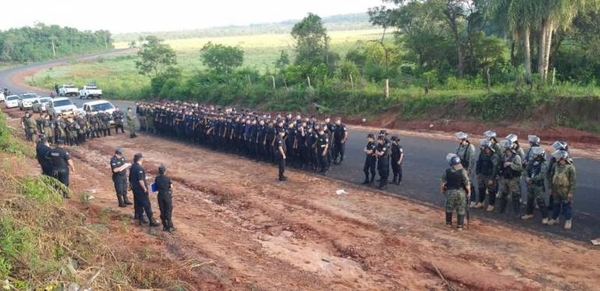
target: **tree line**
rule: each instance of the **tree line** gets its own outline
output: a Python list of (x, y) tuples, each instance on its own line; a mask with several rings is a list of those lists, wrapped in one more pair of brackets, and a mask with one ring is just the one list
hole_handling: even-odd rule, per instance
[(111, 34), (108, 30), (88, 31), (82, 31), (69, 27), (61, 27), (57, 25), (46, 25), (42, 23), (38, 23), (32, 27), (27, 27), (15, 28), (4, 31), (0, 31), (0, 62), (15, 62), (20, 63), (31, 62), (35, 62), (67, 56), (90, 53), (95, 51), (106, 50), (114, 48)]

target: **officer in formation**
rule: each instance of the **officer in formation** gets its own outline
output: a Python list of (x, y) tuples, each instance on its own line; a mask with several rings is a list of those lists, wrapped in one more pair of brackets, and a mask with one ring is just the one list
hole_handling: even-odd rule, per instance
[(126, 170), (132, 165), (126, 161), (124, 157), (121, 149), (116, 149), (115, 154), (111, 157), (110, 161), (110, 165), (112, 173), (112, 178), (115, 188), (119, 207), (126, 207), (133, 204), (128, 200), (127, 194), (128, 188), (128, 183), (126, 174)]
[[(70, 183), (69, 176), (70, 178), (70, 172), (75, 172), (74, 164), (71, 157), (70, 153), (64, 149), (64, 141), (60, 138), (56, 143), (56, 147), (49, 150), (46, 154), (46, 159), (48, 159), (52, 168), (52, 176), (55, 178), (68, 188)], [(63, 192), (63, 196), (68, 199), (70, 198), (68, 193)]]
[[(467, 172), (470, 177), (472, 172), (475, 167), (475, 148), (468, 139), (469, 135), (463, 132), (459, 132), (454, 135), (459, 140), (459, 144), (456, 150), (456, 155), (460, 157), (462, 166)], [(470, 199), (469, 203), (469, 207), (475, 207), (477, 202), (474, 194)], [(472, 183), (470, 187), (475, 187)], [(471, 192), (474, 192), (474, 189), (471, 189)]]
[(364, 164), (363, 171), (365, 175), (365, 181), (361, 184), (368, 185), (373, 185), (375, 180), (376, 172), (377, 157), (375, 151), (376, 150), (375, 135), (370, 132), (367, 136), (367, 143), (363, 151), (365, 154), (365, 160)]
[[(276, 142), (279, 136), (285, 146), (285, 159), (283, 167), (287, 166), (327, 174), (332, 164), (336, 165), (341, 163), (345, 156), (345, 145), (349, 137), (347, 129), (339, 117), (333, 123), (328, 116), (321, 123), (313, 116), (294, 115), (290, 113), (284, 115), (280, 114), (259, 113), (251, 110), (238, 110), (234, 108), (222, 108), (195, 103), (167, 101), (163, 102), (137, 102), (135, 110), (127, 111), (127, 121), (131, 136), (135, 138), (135, 118), (139, 119), (140, 130), (166, 137), (201, 145), (225, 152), (241, 155), (256, 160), (280, 165), (281, 157), (280, 147)], [(285, 175), (281, 174), (279, 180), (286, 180)]]
[(393, 183), (400, 186), (402, 179), (402, 164), (404, 156), (403, 149), (400, 143), (400, 138), (397, 136), (392, 136), (391, 139), (392, 144), (391, 147), (391, 163), (393, 175)]
[(163, 164), (158, 167), (158, 175), (155, 179), (155, 183), (156, 189), (158, 193), (157, 198), (160, 211), (160, 217), (163, 227), (163, 231), (167, 231), (172, 232), (176, 230), (173, 224), (172, 217), (172, 211), (173, 207), (172, 202), (172, 191), (173, 191), (171, 179), (166, 175), (166, 168)]
[(125, 116), (118, 106), (116, 106), (114, 111), (113, 112), (112, 117), (114, 122), (115, 130), (115, 134), (118, 134), (119, 132), (119, 128), (121, 131), (121, 133), (124, 133), (124, 124)]
[(463, 231), (465, 215), (467, 210), (467, 203), (471, 194), (471, 189), (469, 177), (467, 171), (463, 168), (460, 157), (453, 153), (449, 153), (446, 157), (447, 162), (449, 163), (450, 167), (445, 170), (441, 177), (440, 192), (446, 199), (445, 208), (446, 220), (445, 218), (446, 226), (452, 227), (453, 212), (457, 212), (457, 230)]
[[(146, 178), (146, 172), (142, 166), (143, 162), (143, 155), (137, 152), (134, 156), (133, 164), (130, 169), (129, 178), (129, 182), (133, 193), (134, 201), (134, 219), (139, 220), (140, 225), (142, 225), (149, 222), (150, 227), (160, 226), (160, 224), (153, 219), (153, 214), (150, 201), (148, 184)], [(144, 217), (144, 212), (148, 218), (147, 222)]]
[(390, 142), (387, 140), (386, 135), (388, 133), (382, 132), (378, 137), (378, 141), (377, 145), (375, 149), (375, 155), (377, 158), (377, 168), (380, 179), (379, 180), (379, 189), (383, 190), (387, 189), (387, 185), (389, 177), (390, 159)]
[(126, 114), (128, 129), (130, 134), (130, 138), (134, 138), (137, 137), (136, 132), (136, 128), (135, 121), (137, 117), (135, 115), (130, 107), (127, 108), (127, 114)]
[[(486, 208), (486, 195), (488, 196), (487, 203), (487, 211), (495, 211), (497, 198), (500, 203), (498, 210), (501, 214), (505, 212), (510, 199), (513, 215), (527, 221), (534, 217), (535, 208), (539, 209), (542, 224), (554, 225), (560, 222), (559, 217), (562, 213), (565, 217), (564, 229), (572, 229), (572, 201), (576, 185), (576, 172), (573, 161), (570, 155), (568, 144), (564, 141), (556, 141), (551, 145), (553, 152), (547, 158), (546, 153), (541, 145), (541, 139), (535, 135), (528, 135), (529, 148), (525, 150), (519, 144), (517, 134), (509, 134), (502, 142), (498, 141), (496, 132), (489, 130), (483, 133), (484, 138), (480, 140), (478, 157), (475, 164), (475, 172), (477, 180), (479, 197), (473, 208)], [(521, 215), (520, 202), (523, 192), (525, 196), (526, 213)], [(468, 137), (463, 133), (458, 133), (454, 136), (460, 139)], [(525, 191), (522, 190), (521, 185), (525, 185)], [(545, 195), (549, 197), (546, 204)]]

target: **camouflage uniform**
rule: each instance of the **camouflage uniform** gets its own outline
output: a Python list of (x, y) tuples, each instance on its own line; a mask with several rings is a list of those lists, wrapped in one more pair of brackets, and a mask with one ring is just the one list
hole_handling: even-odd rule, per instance
[(136, 127), (135, 123), (136, 115), (130, 110), (128, 110), (126, 115), (127, 117), (127, 123), (128, 129), (130, 133), (130, 137), (132, 138), (136, 136)]
[(548, 164), (543, 157), (538, 159), (531, 158), (524, 173), (527, 186), (527, 215), (529, 216), (533, 214), (534, 210), (534, 202), (537, 204), (543, 219), (547, 219), (547, 209), (544, 196), (545, 190), (545, 186), (544, 184), (548, 168)]
[[(456, 151), (456, 155), (460, 157), (463, 169), (467, 170), (467, 174), (470, 175), (475, 168), (475, 157), (474, 159), (475, 152), (475, 148), (471, 143), (467, 141), (465, 145), (459, 144), (459, 145)], [(471, 184), (471, 192), (472, 194), (470, 198), (471, 207), (475, 206), (476, 197), (473, 184)]]
[(488, 211), (492, 211), (495, 204), (497, 187), (497, 182), (496, 177), (498, 173), (500, 158), (490, 149), (489, 153), (486, 153), (484, 149), (480, 153), (477, 162), (475, 172), (477, 176), (479, 199), (479, 208), (484, 206), (485, 197), (486, 195), (486, 190), (488, 194)]
[[(520, 203), (519, 201), (521, 197), (519, 190), (520, 190), (520, 178), (522, 170), (522, 162), (520, 156), (513, 152), (509, 157), (505, 152), (502, 156), (501, 163), (501, 174), (500, 186), (501, 192), (500, 199), (500, 213), (504, 213), (508, 202), (508, 196), (511, 195), (511, 199), (512, 201), (514, 214), (518, 216), (520, 212)], [(504, 162), (508, 162), (511, 164), (504, 167)]]
[(446, 219), (446, 224), (451, 226), (452, 216), (453, 212), (456, 211), (458, 216), (458, 225), (460, 229), (463, 226), (464, 216), (466, 212), (467, 204), (466, 190), (470, 185), (470, 181), (466, 170), (462, 168), (457, 169), (453, 167), (449, 167), (443, 174), (441, 178), (442, 183), (445, 185), (445, 190), (444, 195), (446, 199), (445, 205)]
[(569, 193), (572, 197), (574, 193), (576, 185), (576, 170), (572, 163), (568, 162), (564, 165), (558, 161), (554, 166), (551, 182), (551, 191), (554, 201), (553, 207), (552, 220), (557, 221), (559, 216), (561, 207), (566, 220), (570, 221), (572, 217), (572, 201), (568, 197)]

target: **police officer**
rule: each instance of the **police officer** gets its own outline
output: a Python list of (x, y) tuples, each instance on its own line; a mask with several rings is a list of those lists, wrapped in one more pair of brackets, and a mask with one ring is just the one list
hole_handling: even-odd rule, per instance
[(126, 170), (132, 165), (126, 162), (125, 158), (123, 157), (123, 153), (121, 149), (116, 149), (114, 154), (110, 161), (110, 164), (112, 172), (112, 177), (116, 192), (119, 207), (125, 207), (132, 204), (127, 197), (128, 184), (126, 174)]
[(21, 120), (21, 124), (26, 136), (26, 140), (29, 141), (33, 141), (33, 137), (36, 133), (36, 126), (34, 121), (29, 112), (27, 111)]
[(446, 218), (446, 224), (448, 227), (452, 227), (452, 220), (453, 212), (457, 211), (457, 229), (462, 232), (468, 199), (471, 194), (470, 182), (467, 171), (462, 167), (461, 160), (456, 154), (449, 153), (446, 158), (450, 166), (443, 174), (441, 179), (440, 190), (441, 194), (446, 198), (445, 208)]
[(389, 156), (390, 150), (389, 145), (386, 140), (385, 135), (379, 135), (378, 140), (378, 144), (375, 151), (377, 158), (377, 166), (379, 174), (380, 180), (379, 189), (384, 190), (388, 187), (387, 186), (389, 175), (389, 166), (390, 154)]
[(572, 206), (573, 196), (576, 186), (576, 171), (571, 159), (569, 157), (569, 153), (565, 150), (557, 150), (552, 155), (556, 161), (551, 174), (550, 185), (551, 189), (550, 194), (553, 198), (553, 203), (552, 218), (548, 221), (548, 225), (559, 224), (559, 217), (562, 207), (562, 213), (564, 214), (565, 222), (564, 228), (570, 230), (572, 226)]
[(42, 174), (48, 176), (52, 176), (52, 164), (50, 160), (46, 158), (51, 148), (49, 145), (48, 138), (44, 136), (42, 136), (38, 142), (36, 148), (36, 158), (42, 169)]
[(127, 115), (127, 121), (128, 129), (130, 133), (130, 138), (134, 138), (137, 137), (136, 132), (136, 127), (135, 122), (136, 116), (134, 112), (132, 111), (131, 107), (128, 107), (126, 117)]
[[(456, 155), (460, 157), (462, 166), (467, 172), (470, 177), (472, 171), (475, 167), (475, 159), (474, 157), (475, 153), (475, 149), (468, 139), (469, 135), (463, 132), (459, 132), (454, 135), (459, 140), (459, 144), (456, 150)], [(475, 195), (470, 196), (469, 207), (476, 207), (476, 199)], [(471, 192), (474, 192), (474, 189), (471, 189)], [(474, 186), (471, 184), (472, 188)]]
[(531, 155), (530, 160), (524, 172), (524, 176), (527, 187), (527, 203), (526, 214), (521, 217), (524, 220), (533, 218), (534, 206), (536, 202), (542, 216), (542, 224), (548, 224), (548, 211), (545, 204), (544, 194), (545, 192), (545, 183), (547, 172), (547, 163), (545, 159), (545, 154), (544, 149), (538, 146), (534, 146), (528, 151)]
[(317, 152), (317, 156), (319, 160), (320, 168), (320, 173), (325, 174), (329, 171), (329, 160), (328, 156), (330, 143), (329, 135), (325, 131), (325, 124), (319, 128), (319, 134), (316, 141)]
[(287, 152), (286, 145), (284, 138), (286, 132), (284, 128), (280, 128), (278, 131), (278, 134), (275, 140), (275, 148), (274, 150), (277, 154), (277, 159), (279, 171), (279, 181), (286, 181), (287, 179), (288, 178), (284, 175), (285, 169), (285, 163), (287, 156), (286, 157)]
[[(550, 146), (556, 151), (554, 152), (561, 151), (566, 151), (569, 155), (569, 147), (567, 143), (567, 142), (558, 140), (560, 141), (556, 141)], [(548, 165), (548, 173), (547, 178), (550, 183), (552, 182), (552, 178), (554, 174), (555, 167), (557, 160), (552, 154), (549, 162)], [(549, 200), (548, 205), (549, 211), (553, 211), (554, 203), (554, 197), (551, 193), (549, 196)], [(568, 159), (570, 164), (574, 164), (572, 160), (568, 154), (567, 158)], [(559, 207), (560, 209), (560, 204)]]
[(374, 134), (370, 133), (367, 136), (367, 143), (363, 151), (365, 154), (365, 162), (363, 167), (363, 171), (365, 175), (365, 181), (362, 183), (365, 185), (370, 184), (371, 186), (374, 182), (376, 173), (375, 168), (376, 170), (377, 157), (375, 151), (376, 149), (375, 138)]
[(153, 220), (153, 214), (149, 197), (149, 191), (146, 179), (146, 173), (142, 166), (143, 162), (143, 155), (137, 152), (134, 156), (134, 163), (131, 167), (129, 176), (129, 180), (134, 197), (134, 209), (135, 213), (134, 218), (138, 218), (141, 226), (146, 222), (143, 216), (144, 212), (145, 212), (151, 227), (159, 226), (160, 224)]
[(115, 126), (115, 134), (118, 134), (119, 129), (121, 129), (121, 132), (124, 133), (124, 115), (123, 113), (118, 106), (117, 106), (113, 112), (112, 115)]
[(402, 164), (404, 155), (402, 147), (399, 143), (401, 139), (397, 136), (392, 136), (391, 141), (392, 142), (391, 149), (391, 163), (393, 175), (393, 184), (400, 185), (402, 178)]
[[(67, 187), (69, 187), (69, 170), (75, 172), (74, 165), (69, 152), (64, 149), (64, 140), (60, 139), (56, 142), (56, 147), (50, 150), (46, 155), (46, 156), (50, 161), (52, 165), (52, 173), (54, 177)], [(64, 198), (70, 198), (68, 193), (63, 193)]]
[(508, 198), (509, 194), (511, 197), (514, 215), (520, 217), (520, 205), (519, 201), (521, 197), (519, 186), (520, 182), (520, 178), (523, 170), (520, 156), (516, 152), (510, 140), (504, 140), (502, 143), (503, 152), (500, 165), (500, 179), (501, 186), (500, 209), (500, 213), (504, 213), (508, 202)]
[(163, 231), (167, 231), (172, 232), (176, 230), (173, 225), (172, 218), (172, 211), (173, 207), (172, 202), (172, 182), (170, 178), (165, 175), (166, 171), (166, 167), (163, 165), (158, 166), (158, 175), (155, 179), (155, 185), (158, 192), (157, 198), (160, 211), (160, 217), (163, 227)]
[(341, 117), (336, 117), (335, 127), (333, 133), (333, 140), (334, 144), (333, 149), (334, 151), (333, 156), (333, 160), (334, 164), (341, 164), (344, 159), (345, 151), (345, 144), (347, 140), (348, 136), (348, 132), (346, 126), (341, 123)]
[(486, 211), (490, 212), (494, 210), (495, 206), (497, 187), (497, 176), (500, 164), (500, 160), (493, 147), (492, 143), (487, 139), (483, 139), (479, 141), (481, 150), (478, 158), (476, 164), (475, 172), (477, 179), (479, 198), (478, 202), (474, 208), (481, 208), (485, 207), (484, 200), (485, 202), (486, 190), (488, 195), (488, 206)]

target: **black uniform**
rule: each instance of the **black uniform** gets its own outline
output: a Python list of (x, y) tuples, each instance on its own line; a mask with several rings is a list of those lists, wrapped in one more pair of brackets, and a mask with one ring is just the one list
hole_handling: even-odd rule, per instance
[(149, 198), (149, 193), (144, 191), (139, 182), (141, 179), (146, 185), (146, 189), (148, 189), (146, 180), (145, 171), (142, 166), (138, 163), (134, 163), (130, 169), (129, 180), (133, 192), (134, 198), (134, 209), (135, 213), (134, 217), (139, 219), (141, 223), (144, 221), (143, 216), (144, 211), (152, 224), (153, 220), (152, 219), (153, 215)]
[(329, 137), (327, 133), (318, 136), (316, 142), (318, 159), (319, 159), (320, 168), (320, 172), (322, 173), (326, 173), (329, 169), (329, 156), (328, 158), (329, 149), (327, 148), (330, 143)]
[(157, 198), (160, 211), (160, 218), (163, 226), (163, 230), (174, 230), (173, 226), (172, 217), (172, 207), (173, 209), (172, 200), (172, 183), (170, 178), (163, 174), (159, 174), (155, 179), (155, 183), (158, 194)]
[(336, 126), (334, 131), (333, 134), (334, 144), (333, 151), (334, 149), (333, 156), (334, 163), (339, 164), (344, 160), (345, 152), (345, 143), (344, 139), (346, 135), (347, 130), (345, 124), (341, 124)]
[(368, 184), (373, 183), (375, 178), (376, 172), (376, 167), (377, 157), (375, 156), (376, 144), (373, 142), (369, 141), (366, 146), (366, 149), (369, 150), (374, 151), (369, 154), (365, 153), (365, 160), (364, 164), (363, 171), (365, 174), (365, 180), (363, 184)]
[(71, 158), (70, 154), (64, 149), (59, 147), (55, 147), (49, 151), (46, 156), (50, 161), (52, 165), (52, 172), (53, 176), (66, 186), (69, 187), (69, 171), (68, 162)]
[(402, 147), (398, 144), (392, 144), (391, 151), (391, 163), (393, 175), (393, 182), (398, 185), (401, 183), (402, 179), (402, 167), (401, 163), (399, 163), (400, 160), (403, 155), (403, 151)]
[(390, 157), (389, 153), (390, 151), (389, 144), (386, 140), (384, 143), (377, 145), (376, 151), (383, 155), (379, 155), (377, 164), (380, 180), (379, 188), (382, 189), (386, 188), (389, 176), (389, 163)]
[(42, 169), (42, 173), (45, 175), (49, 176), (53, 176), (52, 173), (52, 164), (50, 160), (46, 157), (51, 149), (50, 147), (41, 142), (39, 142), (36, 147), (36, 158)]
[(112, 173), (112, 177), (116, 192), (119, 207), (124, 207), (131, 204), (127, 197), (127, 186), (126, 168), (118, 172), (114, 172), (114, 169), (118, 168), (127, 163), (124, 157), (118, 157), (115, 155), (111, 158), (110, 162)]
[(285, 181), (286, 177), (284, 176), (285, 168), (285, 161), (284, 156), (280, 153), (280, 148), (282, 148), (284, 153), (287, 154), (287, 150), (285, 140), (279, 135), (275, 138), (275, 143), (274, 150), (276, 153), (279, 169), (279, 180), (281, 181)]

